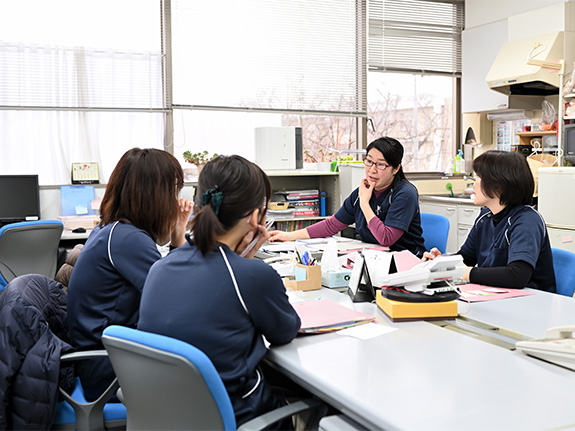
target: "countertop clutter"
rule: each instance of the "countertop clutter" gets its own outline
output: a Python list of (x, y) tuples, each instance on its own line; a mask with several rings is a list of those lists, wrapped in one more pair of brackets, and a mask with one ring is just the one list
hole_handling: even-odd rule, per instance
[(445, 203), (454, 203), (473, 204), (473, 198), (472, 200), (473, 195), (459, 194), (455, 194), (453, 198), (448, 194), (443, 195), (420, 195), (420, 199), (422, 200), (435, 201)]

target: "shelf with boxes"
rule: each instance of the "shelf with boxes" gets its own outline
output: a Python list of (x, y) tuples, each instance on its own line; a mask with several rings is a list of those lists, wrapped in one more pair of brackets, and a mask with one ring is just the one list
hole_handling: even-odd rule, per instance
[[(335, 213), (340, 206), (339, 173), (316, 171), (304, 169), (294, 170), (270, 170), (266, 172), (270, 179), (274, 195), (268, 216), (275, 219), (274, 229), (289, 231), (304, 228)], [(325, 212), (326, 216), (321, 216), (321, 198), (324, 198)], [(281, 201), (285, 199), (284, 205), (278, 206), (276, 201)], [(286, 211), (282, 215), (282, 208)], [(311, 194), (312, 190), (316, 194)], [(301, 192), (310, 192), (306, 194)]]
[(517, 132), (518, 140), (518, 151), (527, 156), (536, 152), (554, 152), (558, 150), (558, 145), (557, 130), (552, 130), (550, 131), (527, 131)]

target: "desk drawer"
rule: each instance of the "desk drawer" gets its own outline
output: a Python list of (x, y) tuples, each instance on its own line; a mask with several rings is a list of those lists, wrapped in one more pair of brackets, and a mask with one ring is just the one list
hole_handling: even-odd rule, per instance
[(471, 206), (466, 205), (462, 205), (458, 207), (458, 224), (473, 225), (481, 210), (481, 207)]

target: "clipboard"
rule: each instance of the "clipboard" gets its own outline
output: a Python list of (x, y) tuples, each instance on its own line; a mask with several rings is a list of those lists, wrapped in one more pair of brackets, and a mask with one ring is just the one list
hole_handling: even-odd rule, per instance
[(99, 184), (99, 168), (97, 162), (85, 162), (81, 163), (72, 163), (71, 172), (71, 180), (72, 184)]

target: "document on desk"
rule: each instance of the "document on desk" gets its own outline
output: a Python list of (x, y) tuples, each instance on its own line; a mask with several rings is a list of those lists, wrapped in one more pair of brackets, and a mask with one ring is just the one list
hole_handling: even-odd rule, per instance
[(261, 248), (264, 252), (273, 252), (271, 253), (280, 252), (294, 252), (296, 241), (290, 241), (288, 242), (278, 242), (268, 243), (264, 244)]
[(478, 284), (468, 283), (469, 284), (460, 285), (459, 287), (462, 293), (459, 299), (468, 302), (481, 302), (502, 299), (525, 296), (535, 295), (535, 293), (527, 291), (523, 289), (515, 289), (492, 287)]
[(376, 319), (374, 316), (363, 313), (357, 311), (339, 304), (326, 298), (316, 300), (296, 303), (292, 304), (301, 319), (301, 324), (300, 333), (320, 333), (331, 332), (350, 327), (370, 322)]

